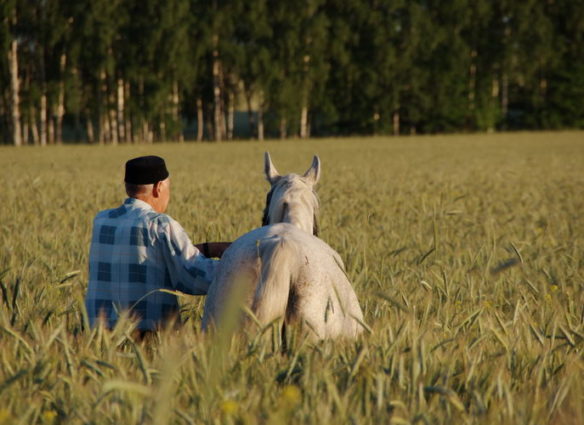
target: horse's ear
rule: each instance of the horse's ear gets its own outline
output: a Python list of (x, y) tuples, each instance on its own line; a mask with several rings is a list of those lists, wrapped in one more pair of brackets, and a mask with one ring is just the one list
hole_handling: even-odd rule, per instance
[(281, 177), (277, 170), (273, 164), (269, 153), (265, 151), (264, 160), (264, 169), (267, 181), (272, 185), (276, 183), (279, 178)]
[(320, 161), (319, 157), (315, 155), (313, 158), (313, 161), (311, 166), (306, 172), (303, 177), (309, 180), (309, 183), (310, 181), (312, 185), (315, 185), (318, 181), (320, 177)]

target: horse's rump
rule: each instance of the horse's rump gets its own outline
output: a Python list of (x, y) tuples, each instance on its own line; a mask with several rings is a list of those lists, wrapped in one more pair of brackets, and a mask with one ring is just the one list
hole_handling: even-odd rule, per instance
[(222, 308), (229, 304), (229, 297), (236, 296), (252, 311), (263, 326), (278, 318), (283, 318), (287, 324), (305, 324), (314, 339), (344, 336), (353, 338), (361, 332), (362, 313), (352, 288), (344, 273), (338, 254), (323, 241), (288, 224), (282, 223), (257, 229), (236, 240), (223, 256), (217, 275), (207, 297), (203, 322), (204, 328), (223, 316)]

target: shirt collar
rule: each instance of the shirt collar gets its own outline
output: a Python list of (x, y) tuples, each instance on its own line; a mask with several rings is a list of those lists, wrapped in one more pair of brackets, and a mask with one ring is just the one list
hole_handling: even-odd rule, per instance
[(137, 208), (145, 210), (149, 210), (153, 211), (153, 207), (149, 204), (141, 200), (134, 198), (129, 197), (124, 201), (124, 205), (125, 205), (129, 207)]

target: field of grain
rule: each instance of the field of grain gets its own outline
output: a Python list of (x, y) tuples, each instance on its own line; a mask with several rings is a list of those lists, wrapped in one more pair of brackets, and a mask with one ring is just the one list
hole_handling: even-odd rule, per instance
[[(584, 415), (584, 133), (514, 134), (207, 144), (172, 144), (102, 147), (0, 148), (0, 424), (268, 424), (291, 423), (332, 424), (583, 424)], [(87, 329), (83, 309), (91, 222), (97, 210), (115, 207), (123, 201), (123, 163), (133, 156), (152, 153), (165, 157), (172, 176), (172, 198), (168, 213), (181, 223), (194, 241), (230, 240), (259, 225), (268, 185), (263, 178), (263, 152), (269, 150), (280, 172), (305, 172), (314, 153), (320, 155), (323, 170), (319, 187), (321, 237), (342, 255), (371, 330), (355, 343), (324, 343), (311, 347), (297, 337), (283, 355), (273, 328), (243, 337), (203, 335), (199, 330), (203, 298), (182, 296), (185, 327), (179, 332), (162, 332), (156, 344), (137, 344), (128, 336), (132, 323), (122, 322), (112, 333)]]

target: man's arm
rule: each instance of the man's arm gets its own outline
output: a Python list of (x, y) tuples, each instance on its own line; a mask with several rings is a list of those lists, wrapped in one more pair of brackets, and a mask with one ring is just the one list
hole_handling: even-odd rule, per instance
[(205, 257), (210, 258), (221, 258), (224, 252), (231, 244), (231, 242), (206, 242), (204, 243), (195, 244), (195, 246)]
[(166, 260), (166, 266), (170, 276), (170, 282), (173, 288), (192, 295), (205, 295), (214, 277), (215, 271), (219, 261), (206, 256), (191, 242), (187, 234), (179, 223), (166, 216), (159, 219), (161, 223), (157, 230), (157, 234), (163, 245), (162, 252)]

